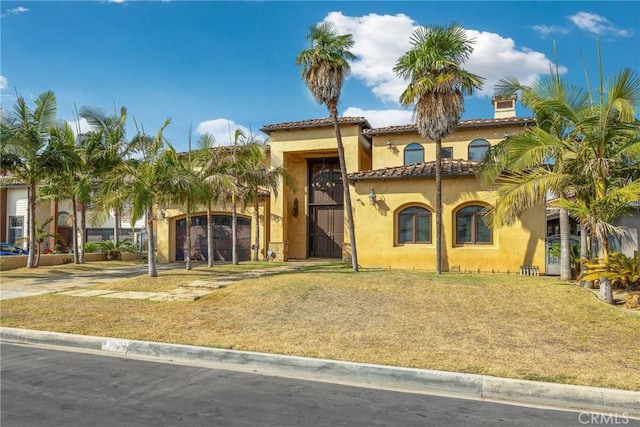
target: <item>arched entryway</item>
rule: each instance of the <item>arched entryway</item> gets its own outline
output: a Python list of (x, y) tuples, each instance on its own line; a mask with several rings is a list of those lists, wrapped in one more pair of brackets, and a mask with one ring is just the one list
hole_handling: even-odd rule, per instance
[[(195, 216), (191, 218), (191, 250), (188, 251), (186, 238), (187, 234), (186, 219), (176, 220), (176, 261), (184, 261), (186, 258), (186, 254), (190, 252), (192, 260), (207, 260), (208, 251), (207, 238), (207, 218), (205, 214), (200, 216)], [(213, 215), (214, 231), (214, 261), (231, 261), (232, 257), (232, 219), (230, 215)], [(238, 217), (236, 234), (237, 240), (237, 253), (239, 261), (245, 261), (250, 260), (251, 254), (251, 220), (242, 217)]]

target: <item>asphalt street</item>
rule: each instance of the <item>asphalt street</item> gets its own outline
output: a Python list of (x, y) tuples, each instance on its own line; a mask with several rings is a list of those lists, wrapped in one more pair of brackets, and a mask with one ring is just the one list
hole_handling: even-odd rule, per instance
[[(0, 344), (1, 404), (0, 420), (3, 427), (22, 426), (337, 426), (568, 426), (595, 425), (599, 421), (613, 421), (612, 414), (594, 414), (536, 408), (367, 388), (356, 387), (144, 360), (5, 343)], [(640, 423), (617, 413), (616, 423), (632, 426)]]

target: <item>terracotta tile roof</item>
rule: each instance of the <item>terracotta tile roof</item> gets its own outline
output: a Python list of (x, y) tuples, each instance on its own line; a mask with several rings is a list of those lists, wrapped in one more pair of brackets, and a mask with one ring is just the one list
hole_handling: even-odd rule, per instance
[[(458, 128), (464, 128), (492, 126), (519, 124), (526, 125), (535, 125), (536, 122), (534, 118), (525, 118), (514, 117), (510, 118), (490, 119), (482, 119), (464, 120), (459, 122)], [(410, 132), (417, 133), (417, 126), (414, 124), (410, 124), (406, 125), (385, 127), (381, 128), (365, 129), (364, 134), (369, 136), (396, 133), (408, 133)]]
[[(269, 134), (274, 131), (279, 130), (301, 129), (308, 128), (333, 126), (333, 122), (331, 118), (322, 118), (320, 119), (313, 119), (293, 122), (289, 122), (266, 125), (260, 129), (263, 133)], [(339, 117), (337, 121), (341, 124), (361, 124), (366, 130), (372, 127), (364, 117)]]
[[(373, 179), (377, 180), (384, 179), (410, 178), (417, 177), (435, 177), (435, 161), (402, 166), (389, 167), (381, 169), (357, 172), (348, 174), (348, 181), (357, 181)], [(447, 159), (441, 161), (443, 177), (452, 176), (474, 176), (480, 161), (453, 160)]]

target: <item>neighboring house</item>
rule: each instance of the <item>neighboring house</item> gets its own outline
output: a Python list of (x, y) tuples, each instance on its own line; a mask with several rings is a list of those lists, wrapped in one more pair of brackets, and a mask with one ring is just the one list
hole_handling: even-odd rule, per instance
[(640, 201), (630, 207), (628, 213), (616, 219), (613, 224), (620, 228), (621, 234), (610, 237), (610, 250), (623, 253), (629, 257), (633, 257), (635, 251), (640, 251)]
[[(27, 236), (29, 228), (28, 221), (28, 203), (27, 186), (20, 184), (6, 186), (0, 189), (0, 241), (13, 244), (18, 238)], [(71, 201), (47, 201), (38, 204), (36, 210), (36, 224), (41, 224), (51, 217), (57, 218), (51, 224), (48, 231), (51, 235), (58, 235), (59, 237), (45, 240), (42, 246), (42, 250), (53, 249), (55, 245), (60, 244), (63, 250), (69, 250), (73, 248), (73, 240), (72, 221), (73, 209)], [(88, 220), (85, 241), (91, 242), (103, 240), (114, 240), (114, 218), (111, 214), (104, 223), (98, 225), (90, 224)], [(145, 223), (144, 219), (140, 220), (133, 224), (125, 217), (121, 222), (121, 229), (120, 238), (134, 240), (144, 228)], [(92, 218), (92, 211), (87, 211), (87, 218)], [(23, 240), (22, 247), (27, 248), (27, 242)]]
[[(640, 251), (640, 205), (637, 203), (629, 207), (628, 213), (616, 219), (613, 223), (618, 229), (618, 234), (612, 234), (609, 238), (609, 250), (622, 253), (629, 257), (633, 257), (635, 251)], [(546, 275), (560, 275), (560, 259), (558, 251), (549, 250), (556, 244), (559, 249), (560, 241), (559, 208), (557, 208), (548, 206), (546, 210), (547, 222), (547, 242)], [(579, 248), (581, 235), (580, 224), (576, 219), (569, 218), (569, 243)], [(591, 238), (589, 235), (587, 238), (589, 243)], [(554, 199), (549, 199), (548, 203), (552, 201)], [(597, 256), (603, 256), (600, 252)]]
[[(13, 244), (20, 238), (27, 235), (28, 227), (28, 217), (27, 213), (28, 209), (27, 189), (26, 185), (20, 184), (15, 184), (0, 188), (0, 241)], [(26, 249), (27, 245), (25, 241), (21, 246)]]

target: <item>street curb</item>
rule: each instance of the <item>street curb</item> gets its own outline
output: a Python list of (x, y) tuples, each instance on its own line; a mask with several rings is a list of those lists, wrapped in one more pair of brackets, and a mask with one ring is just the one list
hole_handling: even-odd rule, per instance
[(308, 379), (329, 379), (369, 387), (376, 385), (426, 393), (443, 393), (453, 396), (547, 406), (591, 412), (615, 413), (620, 416), (640, 417), (640, 391), (631, 391), (501, 378), (483, 375), (416, 369), (301, 357), (163, 343), (49, 332), (14, 328), (0, 327), (0, 340), (5, 341), (79, 348), (110, 353), (153, 357), (165, 360), (216, 362), (251, 368), (259, 374), (261, 369), (292, 376), (301, 375)]

